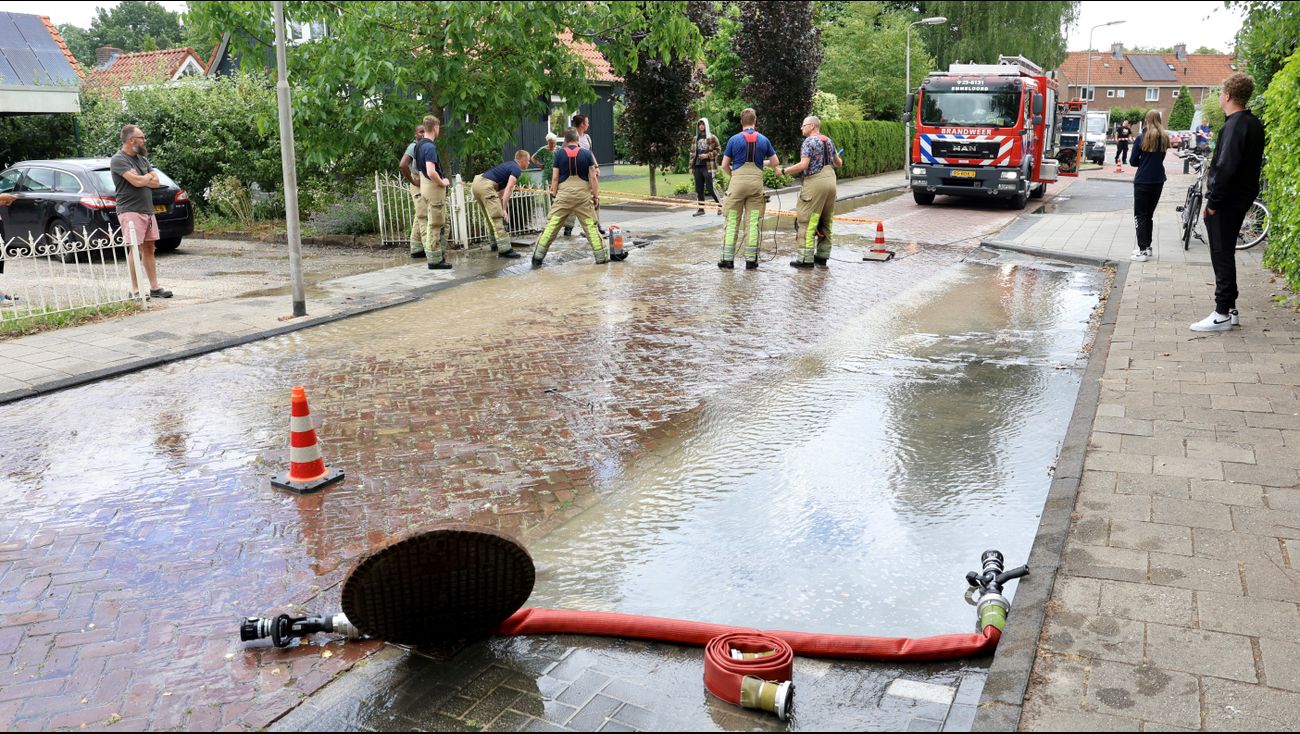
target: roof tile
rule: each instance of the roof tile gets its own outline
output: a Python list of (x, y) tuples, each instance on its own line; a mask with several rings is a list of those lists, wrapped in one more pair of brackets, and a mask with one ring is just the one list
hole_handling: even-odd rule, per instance
[(87, 86), (108, 90), (117, 90), (124, 86), (147, 84), (159, 84), (170, 80), (182, 66), (186, 59), (192, 57), (202, 69), (207, 70), (204, 62), (192, 48), (183, 48), (122, 54), (117, 56), (105, 67), (97, 67), (92, 69), (87, 80)]
[(79, 77), (84, 79), (85, 72), (82, 66), (72, 53), (64, 40), (49, 16), (40, 16), (41, 21), (44, 23), (51, 36), (68, 60), (73, 69)]
[[(1174, 81), (1146, 81), (1139, 75), (1126, 55), (1118, 60), (1108, 51), (1094, 51), (1092, 60), (1091, 81), (1092, 86), (1121, 87), (1171, 86), (1179, 85), (1212, 87), (1219, 86), (1224, 79), (1236, 70), (1230, 67), (1237, 62), (1234, 57), (1226, 54), (1189, 54), (1185, 60), (1180, 60), (1173, 54), (1140, 54), (1140, 56), (1159, 57), (1167, 64), (1174, 66)], [(1088, 79), (1087, 52), (1070, 52), (1059, 68), (1069, 84), (1081, 87)]]

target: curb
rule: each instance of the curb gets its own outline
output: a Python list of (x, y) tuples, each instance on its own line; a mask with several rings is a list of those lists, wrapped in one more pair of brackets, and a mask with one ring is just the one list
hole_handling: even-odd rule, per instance
[(1021, 253), (1045, 259), (1079, 263), (1100, 266), (1112, 266), (1120, 264), (1107, 258), (1030, 247), (993, 240), (981, 240), (980, 245), (990, 249)]
[(1032, 573), (1019, 581), (1014, 600), (1014, 608), (994, 655), (980, 699), (971, 731), (984, 732), (1015, 731), (1019, 728), (1024, 700), (1033, 667), (1051, 593), (1060, 566), (1063, 549), (1076, 503), (1089, 439), (1100, 399), (1101, 385), (1129, 267), (1128, 263), (1084, 256), (1062, 257), (1056, 253), (1027, 248), (1009, 247), (993, 242), (982, 242), (983, 246), (1097, 265), (1115, 265), (1117, 269), (1065, 436), (1058, 454), (1053, 478), (1028, 560)]

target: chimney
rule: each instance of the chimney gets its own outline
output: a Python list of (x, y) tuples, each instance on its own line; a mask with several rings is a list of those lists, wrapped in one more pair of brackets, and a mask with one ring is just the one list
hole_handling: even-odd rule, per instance
[(1174, 50), (1177, 60), (1182, 61), (1186, 61), (1188, 57), (1185, 43), (1181, 43), (1174, 46)]
[(1123, 59), (1124, 48), (1122, 43), (1113, 43), (1111, 49), (1112, 56), (1116, 59)]
[(111, 62), (113, 58), (124, 53), (121, 49), (110, 46), (103, 46), (96, 49), (96, 66), (101, 67), (105, 67)]

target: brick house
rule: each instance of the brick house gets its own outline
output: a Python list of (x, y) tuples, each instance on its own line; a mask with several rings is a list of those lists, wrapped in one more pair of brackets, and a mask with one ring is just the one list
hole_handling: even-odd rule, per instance
[(123, 88), (163, 84), (187, 78), (200, 78), (204, 76), (207, 67), (193, 48), (184, 48), (133, 53), (126, 53), (116, 48), (106, 46), (96, 49), (96, 66), (89, 72), (86, 82), (87, 87), (98, 89), (116, 97)]
[(1068, 100), (1089, 100), (1089, 109), (1096, 111), (1108, 111), (1114, 107), (1160, 109), (1167, 120), (1182, 85), (1186, 85), (1195, 106), (1199, 107), (1204, 99), (1218, 89), (1224, 79), (1241, 68), (1233, 56), (1222, 54), (1187, 54), (1185, 44), (1176, 45), (1172, 54), (1125, 53), (1123, 44), (1113, 44), (1109, 52), (1096, 51), (1091, 54), (1091, 89), (1085, 86), (1089, 79), (1089, 52), (1070, 52), (1058, 70), (1068, 81)]

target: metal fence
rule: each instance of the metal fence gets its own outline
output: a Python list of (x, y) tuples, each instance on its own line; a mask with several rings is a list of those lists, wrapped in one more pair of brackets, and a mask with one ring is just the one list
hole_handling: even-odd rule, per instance
[[(0, 299), (0, 324), (9, 325), (39, 317), (85, 310), (94, 310), (108, 305), (135, 300), (145, 306), (148, 292), (138, 248), (127, 244), (135, 233), (128, 234), (125, 242), (120, 230), (87, 232), (60, 232), (58, 236), (43, 235), (31, 240), (17, 238), (3, 242), (0, 248), (0, 291), (5, 297)], [(130, 275), (132, 266), (137, 271), (137, 282), (146, 285), (133, 294)]]
[[(374, 193), (376, 197), (381, 242), (385, 245), (402, 245), (408, 243), (415, 211), (409, 184), (400, 175), (376, 172)], [(487, 242), (491, 231), (491, 225), (485, 211), (472, 196), (469, 185), (457, 174), (447, 192), (445, 236), (452, 247), (461, 249)], [(515, 189), (508, 203), (508, 233), (511, 237), (540, 232), (544, 226), (550, 208), (550, 197), (544, 192)]]

